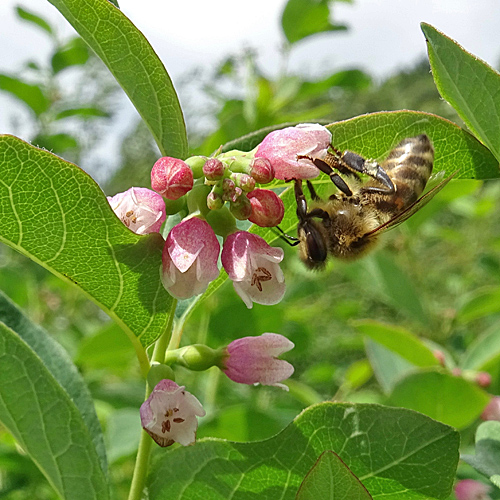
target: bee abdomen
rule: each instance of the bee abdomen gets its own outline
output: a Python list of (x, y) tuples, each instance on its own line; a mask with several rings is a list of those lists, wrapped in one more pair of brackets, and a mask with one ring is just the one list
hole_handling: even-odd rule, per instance
[(400, 195), (403, 195), (405, 203), (411, 203), (420, 196), (423, 191), (432, 171), (434, 156), (434, 149), (427, 135), (423, 134), (418, 136), (404, 139), (392, 150), (383, 164), (382, 167), (394, 183)]

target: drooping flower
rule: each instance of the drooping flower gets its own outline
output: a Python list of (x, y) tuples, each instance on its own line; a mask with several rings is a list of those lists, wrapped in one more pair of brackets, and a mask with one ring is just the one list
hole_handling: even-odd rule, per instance
[(253, 302), (268, 305), (272, 305), (281, 301), (285, 292), (285, 285), (284, 276), (279, 264), (283, 258), (283, 249), (275, 247), (270, 247), (264, 239), (259, 236), (243, 231), (236, 231), (228, 236), (224, 243), (221, 258), (224, 268), (233, 282), (233, 286), (248, 308), (252, 308)]
[(300, 124), (296, 126), (274, 131), (267, 135), (259, 146), (255, 154), (255, 158), (266, 158), (274, 168), (275, 178), (288, 180), (295, 179), (310, 179), (318, 176), (320, 172), (309, 159), (297, 159), (297, 156), (303, 155), (321, 159), (325, 157), (331, 142), (332, 136), (328, 129), (318, 124)]
[(471, 479), (465, 479), (458, 482), (455, 486), (455, 495), (458, 500), (492, 500), (488, 493), (493, 489), (488, 485), (479, 481)]
[(152, 189), (166, 198), (172, 200), (176, 200), (192, 189), (193, 185), (193, 173), (189, 165), (180, 159), (169, 157), (161, 157), (154, 165), (151, 172), (151, 183)]
[(136, 187), (132, 187), (128, 190), (111, 197), (107, 197), (109, 204), (115, 213), (129, 229), (138, 234), (145, 234), (155, 232), (159, 232), (162, 224), (166, 218), (165, 203), (162, 197), (155, 192), (146, 188)]
[(193, 217), (181, 222), (172, 228), (166, 240), (162, 256), (162, 271), (161, 276), (163, 284), (170, 294), (179, 299), (186, 299), (204, 292), (208, 286), (219, 274), (217, 263), (220, 246), (213, 230), (206, 221)]
[(196, 397), (186, 391), (184, 386), (180, 386), (171, 380), (163, 379), (157, 384), (148, 398), (141, 406), (140, 413), (142, 427), (154, 440), (158, 444), (163, 447), (171, 446), (175, 441), (186, 447), (196, 441), (196, 432), (198, 425), (197, 416), (203, 417), (206, 413), (201, 404)]
[(283, 202), (275, 192), (267, 189), (255, 189), (246, 196), (250, 200), (252, 211), (249, 220), (261, 227), (275, 227), (282, 221), (285, 211)]
[(481, 414), (481, 419), (486, 421), (489, 420), (493, 420), (500, 421), (500, 396), (493, 396), (490, 401)]
[(266, 333), (260, 336), (240, 338), (230, 343), (226, 349), (221, 368), (230, 379), (236, 382), (246, 384), (258, 384), (276, 386), (288, 390), (286, 385), (279, 383), (290, 377), (294, 371), (293, 366), (286, 361), (277, 359), (278, 356), (292, 349), (295, 345), (284, 336), (272, 333)]

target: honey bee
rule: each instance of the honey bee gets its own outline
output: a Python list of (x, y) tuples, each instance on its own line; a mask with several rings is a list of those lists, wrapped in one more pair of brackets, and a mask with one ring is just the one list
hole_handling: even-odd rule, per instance
[[(309, 158), (322, 172), (327, 173), (340, 192), (331, 196), (328, 200), (322, 200), (317, 194), (312, 184), (307, 181), (313, 204), (309, 210), (302, 188), (302, 180), (295, 180), (295, 196), (297, 204), (298, 227), (297, 236), (291, 244), (299, 246), (300, 258), (309, 269), (320, 269), (325, 265), (328, 255), (341, 259), (350, 260), (363, 256), (373, 248), (384, 231), (394, 227), (407, 219), (431, 200), (434, 195), (442, 189), (454, 174), (443, 181), (427, 193), (420, 197), (432, 172), (434, 156), (434, 149), (427, 135), (423, 134), (418, 136), (404, 139), (392, 150), (381, 165), (372, 160), (367, 160), (357, 154), (350, 151), (341, 152), (335, 149), (323, 159), (301, 156), (297, 158)], [(360, 179), (358, 173), (366, 174), (372, 178), (363, 184)], [(349, 179), (349, 185), (340, 174)]]

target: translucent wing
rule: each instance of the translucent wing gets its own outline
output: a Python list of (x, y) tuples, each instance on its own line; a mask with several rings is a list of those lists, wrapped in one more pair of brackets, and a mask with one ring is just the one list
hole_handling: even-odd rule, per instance
[(365, 236), (372, 235), (381, 231), (385, 231), (398, 225), (405, 221), (412, 215), (425, 206), (438, 192), (442, 190), (449, 181), (456, 175), (458, 171), (456, 171), (422, 196), (419, 199), (385, 223), (379, 226), (373, 230), (365, 234)]

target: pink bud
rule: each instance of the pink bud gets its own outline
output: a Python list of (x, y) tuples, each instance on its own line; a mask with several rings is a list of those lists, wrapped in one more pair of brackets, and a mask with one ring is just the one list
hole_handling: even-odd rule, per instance
[(491, 384), (492, 379), (490, 374), (486, 372), (478, 372), (475, 377), (475, 382), (481, 387), (486, 388), (490, 386)]
[(168, 157), (161, 157), (154, 165), (151, 172), (151, 184), (153, 189), (160, 194), (170, 200), (176, 200), (192, 189), (193, 185), (193, 173), (189, 166), (183, 161), (179, 159)]
[(252, 207), (250, 202), (246, 196), (239, 196), (235, 202), (230, 202), (230, 210), (234, 217), (239, 220), (248, 220), (252, 212)]
[(246, 192), (251, 192), (255, 187), (256, 182), (254, 178), (247, 174), (241, 173), (234, 173), (231, 177), (234, 181), (237, 186)]
[(433, 354), (434, 356), (441, 366), (445, 367), (445, 357), (444, 353), (440, 350), (437, 349), (433, 351)]
[(493, 396), (490, 401), (486, 407), (481, 414), (480, 418), (485, 421), (492, 420), (500, 421), (500, 396)]
[(198, 425), (197, 416), (203, 417), (206, 413), (197, 398), (185, 390), (185, 386), (179, 386), (171, 380), (163, 379), (156, 386), (146, 401), (141, 405), (140, 414), (142, 427), (154, 440), (158, 444), (163, 447), (171, 446), (175, 441), (186, 447), (196, 441), (196, 432)]
[(223, 200), (221, 195), (217, 192), (212, 191), (208, 194), (207, 199), (207, 207), (211, 210), (216, 210), (221, 208), (224, 204), (224, 200)]
[(288, 389), (285, 385), (278, 383), (292, 376), (294, 367), (286, 361), (277, 359), (278, 356), (292, 349), (295, 345), (284, 336), (272, 333), (266, 333), (260, 336), (240, 338), (230, 343), (227, 347), (222, 369), (229, 378), (237, 383), (270, 385)]
[(263, 189), (256, 189), (247, 195), (247, 198), (251, 201), (252, 212), (249, 218), (250, 221), (262, 227), (274, 227), (281, 223), (284, 216), (284, 205), (281, 199), (274, 191)]
[(458, 482), (455, 486), (455, 495), (458, 500), (491, 500), (491, 497), (487, 494), (493, 489), (488, 485), (483, 483), (475, 480), (470, 479), (466, 479)]
[(283, 258), (283, 249), (269, 246), (262, 237), (243, 231), (236, 231), (228, 236), (224, 243), (221, 257), (222, 263), (231, 280), (236, 291), (248, 308), (252, 308), (253, 302), (268, 305), (272, 305), (281, 301), (285, 292), (285, 285), (283, 273), (279, 265)]
[(162, 224), (166, 218), (165, 202), (160, 195), (146, 188), (133, 187), (126, 191), (107, 198), (114, 212), (129, 229), (138, 234), (145, 234), (155, 232), (159, 232)]
[(223, 178), (225, 171), (225, 166), (219, 159), (215, 158), (211, 158), (206, 161), (203, 167), (203, 173), (206, 178), (211, 181), (219, 180)]
[(295, 179), (307, 179), (317, 177), (320, 172), (309, 159), (296, 160), (298, 155), (304, 155), (316, 158), (324, 158), (331, 144), (332, 134), (324, 127), (317, 124), (301, 124), (294, 127), (290, 127), (272, 132), (266, 136), (258, 148), (255, 157), (268, 159), (273, 166), (276, 178), (288, 180)]
[(194, 217), (184, 220), (172, 228), (166, 240), (162, 256), (162, 283), (171, 295), (179, 299), (186, 299), (204, 292), (211, 281), (218, 277), (219, 271), (217, 264), (220, 246), (212, 228), (206, 221)]
[(257, 182), (261, 184), (266, 184), (270, 182), (274, 179), (274, 169), (271, 163), (268, 159), (264, 158), (254, 158), (251, 164), (251, 175), (255, 180)]

